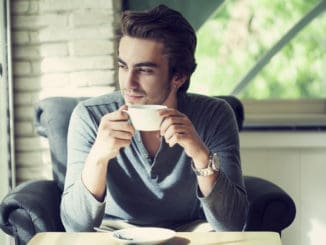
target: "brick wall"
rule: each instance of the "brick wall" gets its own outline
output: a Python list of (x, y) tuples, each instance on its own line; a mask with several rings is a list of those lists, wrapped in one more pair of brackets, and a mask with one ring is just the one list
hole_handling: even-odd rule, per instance
[(12, 29), (13, 74), (14, 80), (15, 120), (16, 173), (17, 182), (39, 178), (51, 178), (51, 167), (48, 147), (46, 140), (36, 135), (33, 124), (34, 111), (33, 107), (36, 101), (51, 96), (94, 96), (113, 91), (116, 86), (116, 74), (114, 69), (115, 59), (115, 52), (114, 31), (121, 10), (120, 0), (11, 0)]

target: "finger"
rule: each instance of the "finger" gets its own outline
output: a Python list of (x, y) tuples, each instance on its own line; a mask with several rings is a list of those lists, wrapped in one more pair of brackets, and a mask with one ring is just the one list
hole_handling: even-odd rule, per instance
[(123, 110), (126, 110), (128, 108), (125, 104), (124, 106), (120, 107), (118, 110), (107, 114), (102, 117), (102, 119), (112, 121), (119, 121), (128, 120), (129, 118), (128, 114)]
[(185, 133), (176, 133), (172, 135), (172, 137), (167, 140), (166, 141), (169, 146), (172, 147), (177, 144), (180, 144), (178, 145), (183, 146), (183, 140), (185, 139), (186, 135)]
[(107, 123), (108, 125), (108, 127), (106, 127), (110, 130), (119, 131), (125, 131), (131, 133), (133, 135), (135, 130), (134, 129), (132, 125), (131, 125), (129, 121), (111, 121)]
[(185, 133), (185, 129), (184, 125), (180, 124), (173, 124), (175, 125), (170, 125), (166, 130), (163, 136), (164, 136), (164, 138), (168, 141), (176, 134), (180, 134)]
[(126, 105), (123, 105), (117, 110), (121, 111), (129, 109), (128, 108), (128, 106)]
[(132, 125), (127, 121), (113, 121), (102, 119), (100, 124), (99, 127), (99, 133), (104, 132), (110, 133), (112, 131), (124, 131), (129, 133), (133, 136), (135, 131)]
[(171, 116), (164, 119), (161, 124), (160, 133), (161, 135), (165, 135), (165, 134), (169, 127), (171, 127), (173, 125), (182, 125), (186, 123), (187, 123), (185, 118), (180, 116)]
[(125, 131), (112, 130), (108, 132), (107, 135), (108, 136), (111, 138), (125, 140), (131, 140), (131, 139), (133, 135), (132, 133)]

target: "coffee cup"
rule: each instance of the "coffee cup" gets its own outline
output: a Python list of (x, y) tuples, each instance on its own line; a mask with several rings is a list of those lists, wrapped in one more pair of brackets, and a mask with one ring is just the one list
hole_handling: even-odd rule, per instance
[(124, 110), (129, 116), (131, 122), (135, 129), (141, 131), (156, 131), (160, 130), (160, 126), (163, 119), (159, 114), (159, 110), (167, 108), (166, 106), (162, 105), (128, 105), (128, 110)]

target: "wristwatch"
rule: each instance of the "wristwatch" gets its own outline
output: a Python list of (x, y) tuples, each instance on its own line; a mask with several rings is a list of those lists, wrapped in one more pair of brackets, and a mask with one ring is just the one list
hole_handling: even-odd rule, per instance
[(214, 153), (210, 152), (209, 154), (209, 158), (208, 165), (206, 168), (198, 169), (194, 166), (194, 162), (192, 161), (191, 165), (192, 169), (197, 176), (209, 176), (215, 173), (220, 171), (220, 161), (218, 156), (217, 153)]

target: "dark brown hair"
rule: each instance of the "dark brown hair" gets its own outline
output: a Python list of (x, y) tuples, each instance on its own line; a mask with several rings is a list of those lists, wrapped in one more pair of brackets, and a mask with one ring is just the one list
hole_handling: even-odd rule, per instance
[(148, 11), (124, 11), (121, 20), (120, 38), (125, 35), (130, 37), (150, 39), (164, 43), (164, 51), (168, 58), (170, 78), (175, 75), (185, 75), (187, 78), (184, 84), (179, 88), (179, 92), (186, 92), (189, 86), (191, 74), (193, 73), (196, 67), (195, 59), (194, 55), (196, 46), (196, 35), (194, 30), (187, 20), (177, 11), (171, 9), (164, 5), (160, 5)]

